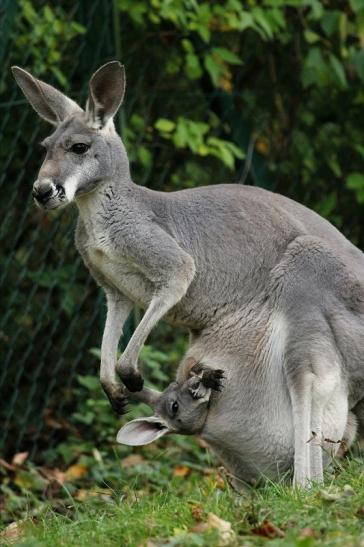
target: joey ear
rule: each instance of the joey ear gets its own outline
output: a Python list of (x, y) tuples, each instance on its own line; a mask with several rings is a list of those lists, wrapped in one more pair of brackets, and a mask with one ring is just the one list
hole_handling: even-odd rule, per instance
[(117, 442), (131, 446), (138, 446), (148, 444), (154, 441), (169, 432), (170, 430), (166, 423), (161, 419), (155, 416), (144, 418), (140, 418), (130, 421), (120, 429), (117, 435)]
[(39, 115), (51, 124), (56, 125), (60, 123), (68, 116), (74, 112), (82, 112), (82, 109), (72, 100), (52, 86), (39, 80), (23, 69), (13, 65), (12, 70), (15, 79), (28, 101)]
[(125, 71), (123, 65), (118, 61), (112, 61), (100, 67), (92, 76), (89, 85), (89, 95), (86, 107), (87, 119), (89, 125), (96, 129), (100, 129), (105, 126), (108, 120), (114, 116), (122, 103), (125, 91)]

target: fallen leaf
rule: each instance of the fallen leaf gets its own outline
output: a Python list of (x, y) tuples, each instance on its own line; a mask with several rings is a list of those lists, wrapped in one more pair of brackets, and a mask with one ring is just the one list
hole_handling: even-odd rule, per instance
[(137, 465), (139, 465), (145, 462), (144, 458), (139, 454), (132, 454), (121, 460), (122, 463), (124, 467), (133, 467)]
[(298, 537), (300, 538), (304, 538), (309, 537), (317, 538), (319, 537), (319, 533), (315, 530), (314, 529), (309, 527), (304, 527), (300, 532)]
[(105, 501), (109, 501), (112, 497), (112, 492), (110, 489), (104, 488), (94, 487), (96, 488), (88, 489), (79, 489), (74, 496), (77, 500), (83, 501), (88, 498), (96, 498), (94, 497), (101, 499)]
[(29, 454), (29, 452), (22, 452), (14, 455), (11, 462), (13, 466), (19, 466), (23, 465)]
[(4, 539), (8, 542), (7, 543), (11, 544), (20, 539), (24, 534), (24, 528), (23, 523), (24, 522), (21, 521), (17, 522), (13, 522), (11, 523), (3, 529), (0, 533), (0, 538)]
[(285, 537), (285, 533), (278, 527), (275, 525), (270, 521), (266, 519), (261, 523), (261, 524), (256, 527), (251, 529), (251, 531), (253, 534), (272, 539), (277, 537), (281, 538)]
[(203, 533), (211, 528), (210, 527), (206, 522), (199, 522), (190, 529), (191, 532), (196, 533)]
[(233, 532), (231, 523), (220, 518), (216, 515), (212, 513), (208, 513), (207, 524), (209, 528), (213, 528), (218, 530), (221, 540), (220, 545), (224, 546), (229, 544), (234, 540), (235, 536), (234, 532)]
[(79, 479), (86, 475), (88, 473), (88, 469), (85, 465), (75, 464), (71, 466), (64, 472), (64, 477), (65, 481), (71, 481)]
[[(230, 545), (235, 538), (235, 534), (232, 528), (231, 523), (222, 519), (213, 513), (209, 513), (207, 517), (207, 522), (199, 522), (192, 527), (189, 531), (193, 533), (201, 534), (207, 531), (213, 529), (218, 531), (219, 537), (219, 541), (218, 545), (222, 547), (225, 546)], [(200, 513), (198, 510), (197, 517)], [(202, 506), (201, 509), (202, 512)]]
[(42, 467), (39, 467), (38, 470), (41, 475), (49, 481), (52, 482), (56, 482), (62, 485), (64, 484), (65, 480), (65, 473), (58, 469), (59, 468), (50, 469)]
[(180, 466), (176, 466), (173, 472), (173, 475), (177, 477), (184, 477), (188, 475), (190, 471), (190, 470), (187, 466), (181, 465)]
[(192, 517), (197, 521), (202, 521), (203, 509), (201, 505), (197, 505), (193, 507), (192, 507), (191, 511)]

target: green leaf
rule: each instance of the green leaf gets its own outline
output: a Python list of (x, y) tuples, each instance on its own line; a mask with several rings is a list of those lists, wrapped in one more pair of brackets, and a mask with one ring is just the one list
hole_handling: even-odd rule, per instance
[(234, 53), (226, 48), (222, 48), (218, 47), (219, 48), (213, 48), (213, 53), (215, 53), (225, 61), (230, 64), (240, 65), (243, 64), (241, 59)]
[(154, 126), (158, 131), (168, 133), (172, 132), (175, 129), (176, 125), (174, 121), (167, 119), (163, 118), (159, 118), (161, 119), (158, 119)]
[(200, 63), (199, 58), (194, 54), (191, 53), (186, 55), (186, 59), (185, 72), (188, 78), (192, 79), (197, 79), (201, 77), (203, 72)]
[(350, 60), (353, 64), (358, 75), (361, 80), (364, 81), (364, 51), (362, 50), (355, 50), (352, 55)]
[(349, 0), (350, 5), (352, 9), (354, 12), (358, 12), (362, 10), (364, 10), (364, 0)]
[(271, 24), (268, 17), (267, 17), (265, 12), (262, 8), (258, 7), (254, 7), (252, 10), (252, 14), (253, 18), (257, 24), (261, 27), (264, 32), (265, 36), (270, 39), (273, 37), (273, 30)]
[(86, 375), (85, 376), (77, 375), (77, 379), (80, 385), (87, 388), (90, 391), (100, 390), (100, 383), (98, 378), (94, 376)]
[(212, 81), (215, 86), (218, 86), (220, 78), (224, 72), (224, 68), (223, 67), (211, 54), (206, 54), (204, 60), (205, 67), (210, 76)]
[(332, 35), (339, 30), (340, 24), (341, 12), (337, 10), (327, 10), (324, 15), (320, 23), (323, 30), (328, 37)]
[(318, 42), (322, 38), (318, 34), (308, 29), (304, 31), (304, 36), (306, 41), (311, 44)]
[(342, 88), (346, 88), (347, 86), (347, 81), (345, 71), (343, 65), (339, 60), (337, 57), (332, 54), (330, 54), (329, 59), (330, 64), (333, 70), (339, 84)]
[(357, 201), (360, 203), (364, 203), (364, 174), (357, 172), (353, 172), (348, 176), (346, 180), (346, 184), (347, 188), (352, 190), (355, 192)]
[(149, 168), (152, 162), (152, 155), (150, 151), (144, 146), (140, 146), (138, 149), (137, 153), (138, 157), (143, 165), (144, 166)]

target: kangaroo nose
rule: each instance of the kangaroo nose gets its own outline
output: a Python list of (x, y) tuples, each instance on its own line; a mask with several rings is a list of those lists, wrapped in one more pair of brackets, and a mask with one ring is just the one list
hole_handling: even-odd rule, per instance
[(32, 194), (35, 199), (41, 203), (45, 203), (53, 193), (53, 188), (49, 181), (36, 181), (33, 186), (33, 189)]

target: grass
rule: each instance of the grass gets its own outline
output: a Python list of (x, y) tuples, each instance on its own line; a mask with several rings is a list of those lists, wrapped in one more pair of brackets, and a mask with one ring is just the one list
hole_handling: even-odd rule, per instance
[[(21, 526), (22, 536), (13, 541), (13, 545), (30, 546), (124, 546), (161, 545), (174, 546), (265, 545), (268, 540), (270, 545), (310, 547), (317, 545), (355, 547), (364, 546), (364, 460), (360, 457), (353, 457), (338, 464), (327, 474), (324, 487), (317, 485), (306, 491), (295, 490), (284, 484), (267, 483), (262, 488), (248, 489), (242, 494), (235, 493), (219, 473), (210, 469), (206, 472), (185, 465), (176, 468), (171, 461), (162, 463), (170, 469), (159, 485), (152, 475), (147, 481), (144, 474), (149, 463), (146, 459), (135, 465), (128, 480), (124, 479), (121, 489), (95, 487), (90, 489), (74, 488), (72, 493), (68, 490), (61, 505), (55, 508), (53, 504), (43, 503), (32, 515), (33, 519), (25, 519)], [(232, 532), (223, 532), (224, 524), (211, 525), (209, 512), (230, 523)], [(153, 468), (153, 455), (150, 461)]]
[[(16, 454), (10, 463), (0, 459), (0, 547), (8, 544), (25, 547), (69, 547), (110, 546), (121, 547), (198, 546), (215, 547), (224, 545), (305, 547), (320, 546), (364, 547), (364, 446), (358, 446), (348, 458), (334, 462), (326, 473), (324, 485), (313, 485), (309, 490), (297, 490), (284, 483), (266, 482), (262, 487), (248, 488), (241, 495), (232, 490), (224, 473), (213, 458), (195, 438), (175, 435), (167, 436), (145, 447), (132, 448), (115, 444), (115, 434), (121, 421), (111, 413), (97, 378), (85, 376), (79, 379), (80, 385), (73, 395), (78, 406), (69, 419), (63, 440), (53, 445), (45, 443), (46, 448), (37, 452), (38, 461), (28, 461), (26, 453)], [(148, 412), (147, 408), (131, 406), (127, 420)]]

